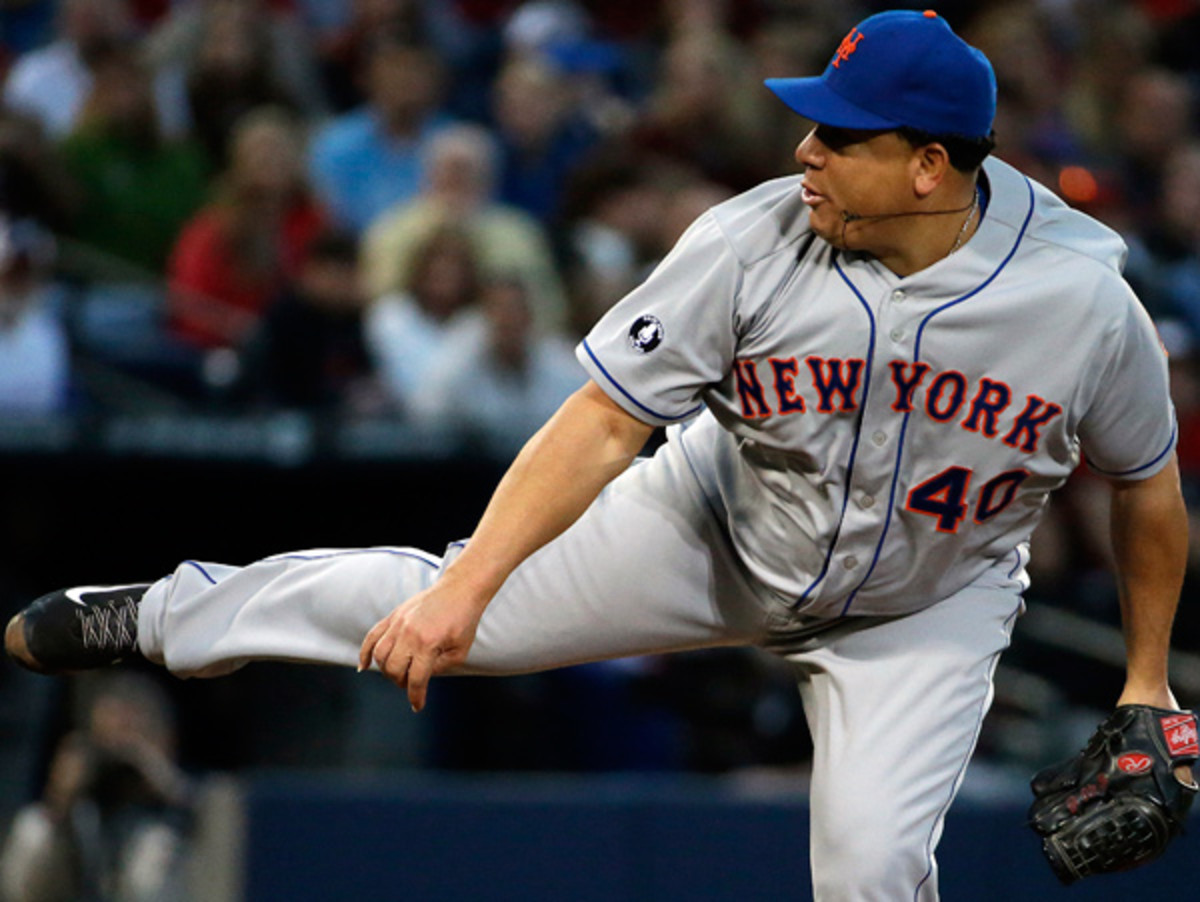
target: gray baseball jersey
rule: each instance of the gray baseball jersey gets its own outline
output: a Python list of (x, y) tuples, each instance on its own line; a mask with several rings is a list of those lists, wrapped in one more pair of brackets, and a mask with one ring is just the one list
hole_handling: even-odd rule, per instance
[(1096, 471), (1119, 478), (1147, 478), (1166, 464), (1176, 436), (1164, 352), (1149, 318), (1119, 274), (1126, 249), (1116, 233), (1062, 203), (1049, 191), (994, 158), (985, 164), (986, 214), (971, 241), (959, 251), (910, 277), (900, 278), (867, 255), (838, 251), (809, 231), (797, 175), (768, 182), (709, 211), (696, 222), (647, 281), (611, 310), (580, 345), (576, 353), (595, 381), (629, 414), (661, 426), (699, 417), (682, 435), (684, 450), (701, 447), (714, 462), (710, 482), (739, 554), (754, 575), (800, 611), (821, 617), (909, 612), (946, 598), (1025, 545), (1048, 498), (1084, 457)]
[[(518, 673), (626, 655), (722, 645), (757, 645), (774, 651), (794, 669), (813, 737), (811, 862), (815, 898), (937, 900), (935, 846), (991, 698), (993, 670), (1022, 608), (1024, 546), (1048, 495), (1085, 456), (1097, 470), (1123, 478), (1147, 477), (1166, 463), (1175, 437), (1163, 355), (1151, 324), (1119, 275), (1120, 239), (1000, 162), (987, 163), (990, 202), (979, 230), (960, 251), (901, 280), (868, 257), (836, 251), (810, 233), (796, 177), (770, 182), (703, 215), (654, 274), (599, 323), (577, 351), (591, 374), (627, 411), (654, 424), (691, 421), (653, 456), (616, 477), (574, 525), (518, 566), (483, 613), (463, 673)], [(188, 561), (148, 589), (139, 609), (139, 645), (144, 655), (182, 675), (219, 675), (262, 657), (355, 665), (362, 636), (400, 601), (431, 585), (456, 552), (443, 558), (412, 548), (319, 549), (270, 557), (242, 567)]]

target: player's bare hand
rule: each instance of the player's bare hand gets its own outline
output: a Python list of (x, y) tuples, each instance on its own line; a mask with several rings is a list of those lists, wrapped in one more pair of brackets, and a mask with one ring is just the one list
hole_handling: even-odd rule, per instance
[(465, 662), (482, 612), (482, 605), (449, 591), (441, 585), (435, 585), (402, 603), (369, 631), (360, 648), (360, 669), (366, 669), (373, 664), (399, 687), (406, 690), (413, 710), (420, 711), (424, 708), (430, 678)]

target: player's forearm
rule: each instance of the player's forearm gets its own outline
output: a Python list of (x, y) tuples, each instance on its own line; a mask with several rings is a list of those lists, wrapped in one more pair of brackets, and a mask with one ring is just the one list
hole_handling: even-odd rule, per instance
[(466, 548), (441, 577), (461, 587), (483, 607), (516, 566), (578, 519), (608, 482), (625, 470), (644, 445), (653, 428), (627, 415), (591, 381), (568, 400), (541, 430), (528, 442), (501, 481)]
[(1138, 702), (1174, 708), (1168, 684), (1168, 659), (1171, 631), (1187, 559), (1187, 514), (1180, 491), (1177, 465), (1172, 461), (1163, 471), (1144, 481), (1114, 484), (1111, 528), (1127, 653), (1127, 677), (1121, 703)]

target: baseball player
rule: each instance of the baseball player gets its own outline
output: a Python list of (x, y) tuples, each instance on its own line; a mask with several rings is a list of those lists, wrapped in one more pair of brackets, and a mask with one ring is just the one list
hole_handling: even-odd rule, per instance
[[(845, 37), (822, 76), (768, 81), (782, 102), (816, 124), (795, 150), (804, 173), (771, 181), (715, 207), (697, 220), (654, 273), (601, 320), (577, 349), (591, 377), (516, 457), (470, 539), (439, 557), (411, 548), (326, 549), (279, 555), (240, 568), (190, 560), (153, 585), (74, 588), (45, 595), (12, 620), (5, 635), (9, 654), (28, 667), (50, 673), (99, 666), (136, 652), (182, 676), (216, 676), (260, 658), (378, 668), (421, 710), (431, 677), (448, 673), (513, 674), (621, 656), (723, 645), (755, 645), (782, 656), (794, 670), (813, 738), (811, 870), (819, 900), (937, 899), (935, 848), (991, 699), (993, 671), (1022, 609), (1029, 538), (1050, 495), (1084, 458), (1112, 484), (1114, 543), (1128, 646), (1128, 676), (1117, 711), (1149, 712), (1163, 721), (1153, 770), (1184, 794), (1195, 754), (1195, 720), (1179, 709), (1166, 680), (1170, 627), (1182, 578), (1186, 527), (1174, 456), (1175, 430), (1163, 353), (1149, 319), (1119, 274), (1125, 248), (1116, 235), (989, 155), (996, 86), (990, 64), (932, 12), (887, 12), (864, 20)], [(1039, 785), (1070, 794), (1081, 771), (1065, 768)], [(670, 437), (651, 459), (634, 460), (657, 425)], [(1103, 794), (1094, 786), (1075, 793), (1074, 811)]]

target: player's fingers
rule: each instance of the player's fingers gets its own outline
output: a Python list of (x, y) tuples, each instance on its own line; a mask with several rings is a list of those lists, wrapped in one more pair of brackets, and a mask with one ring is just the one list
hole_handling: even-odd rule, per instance
[(468, 653), (468, 648), (459, 648), (443, 650), (436, 657), (433, 669), (433, 676), (441, 675), (465, 663)]
[(393, 679), (403, 664), (406, 657), (411, 657), (411, 652), (404, 650), (407, 648), (398, 629), (393, 623), (385, 631), (375, 644), (372, 654), (372, 658), (379, 669)]
[(373, 653), (379, 640), (385, 633), (391, 621), (391, 614), (376, 623), (367, 634), (360, 647), (359, 662), (359, 672), (365, 670), (371, 665)]
[(386, 674), (387, 677), (398, 689), (407, 691), (409, 686), (408, 679), (412, 658), (406, 657), (398, 660), (392, 671)]
[(390, 643), (386, 655), (381, 654), (381, 648), (385, 642), (389, 642), (389, 637), (385, 637), (379, 644), (376, 649), (375, 659), (382, 673), (400, 689), (407, 689), (409, 672), (413, 656), (411, 650), (401, 643)]
[(435, 651), (416, 656), (411, 660), (407, 675), (408, 695), (411, 707), (415, 714), (419, 712), (425, 707), (428, 686), (439, 654)]

